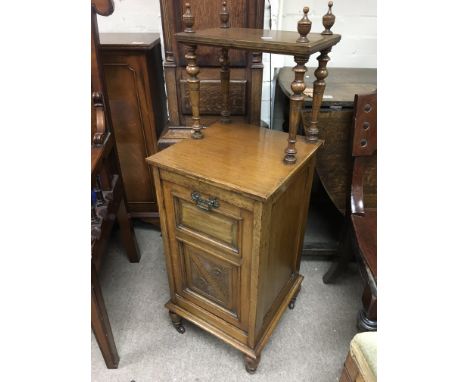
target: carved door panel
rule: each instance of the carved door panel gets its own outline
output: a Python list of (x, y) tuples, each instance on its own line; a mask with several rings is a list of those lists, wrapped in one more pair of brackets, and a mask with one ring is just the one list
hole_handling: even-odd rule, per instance
[(204, 193), (167, 181), (163, 182), (165, 206), (168, 219), (168, 228), (171, 251), (171, 259), (175, 277), (174, 283), (177, 295), (191, 302), (243, 330), (247, 330), (249, 292), (251, 236), (253, 213), (226, 200), (213, 197), (213, 193)]

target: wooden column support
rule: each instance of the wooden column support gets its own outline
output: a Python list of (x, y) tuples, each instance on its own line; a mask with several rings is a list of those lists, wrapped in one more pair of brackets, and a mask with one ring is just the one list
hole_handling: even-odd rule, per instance
[(284, 162), (287, 164), (292, 164), (296, 163), (296, 155), (297, 151), (295, 147), (297, 131), (304, 99), (303, 91), (305, 90), (304, 76), (307, 69), (305, 65), (309, 61), (309, 56), (294, 56), (294, 59), (297, 65), (292, 69), (295, 73), (295, 79), (291, 84), (291, 88), (294, 94), (290, 98), (289, 132), (288, 142), (288, 146), (285, 152)]
[(325, 79), (328, 75), (328, 71), (326, 67), (327, 64), (330, 59), (328, 55), (332, 48), (328, 48), (321, 51), (319, 56), (317, 59), (319, 63), (318, 67), (314, 73), (316, 80), (313, 85), (313, 97), (311, 115), (311, 124), (307, 127), (305, 132), (306, 136), (306, 141), (311, 142), (316, 142), (319, 137), (318, 120), (318, 116), (322, 102), (324, 92), (326, 84)]
[(200, 121), (200, 113), (199, 109), (200, 95), (200, 81), (198, 77), (199, 69), (197, 64), (196, 51), (197, 45), (187, 45), (185, 57), (187, 61), (186, 71), (190, 77), (187, 81), (188, 82), (190, 99), (192, 111), (192, 119), (193, 121), (191, 138), (195, 139), (199, 139), (203, 138), (203, 134), (201, 130)]
[(221, 123), (230, 123), (230, 111), (229, 98), (230, 76), (229, 59), (228, 52), (228, 48), (223, 47), (220, 54), (219, 61), (221, 66), (220, 73), (221, 86), (222, 94), (222, 100)]
[[(189, 76), (188, 82), (190, 99), (192, 111), (192, 119), (193, 121), (191, 137), (194, 139), (199, 139), (203, 138), (203, 134), (201, 130), (199, 105), (200, 99), (200, 81), (198, 78), (198, 74), (200, 70), (197, 64), (196, 49), (198, 45), (191, 44), (187, 44), (185, 58), (187, 62), (186, 71)], [(189, 3), (185, 3), (186, 11), (183, 16), (183, 23), (185, 27), (184, 32), (190, 33), (194, 33), (193, 27), (194, 23), (194, 17), (191, 12), (191, 7)]]

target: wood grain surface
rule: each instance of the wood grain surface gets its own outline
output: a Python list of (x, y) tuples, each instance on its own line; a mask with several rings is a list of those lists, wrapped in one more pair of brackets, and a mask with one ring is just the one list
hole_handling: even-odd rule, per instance
[(318, 33), (310, 33), (308, 36), (309, 42), (305, 43), (299, 43), (296, 41), (299, 36), (297, 32), (254, 29), (248, 28), (232, 28), (226, 29), (213, 28), (200, 30), (195, 33), (180, 32), (175, 34), (177, 41), (183, 43), (204, 45), (211, 46), (222, 46), (235, 49), (240, 49), (254, 51), (261, 51), (267, 53), (271, 53), (307, 56), (329, 47), (333, 46), (339, 42), (341, 38), (340, 34), (326, 35), (322, 35)]
[(266, 199), (283, 184), (295, 173), (301, 169), (306, 162), (320, 146), (323, 142), (313, 143), (306, 143), (302, 138), (296, 143), (297, 155), (297, 162), (293, 165), (286, 165), (282, 162), (284, 150), (288, 139), (288, 134), (259, 127), (245, 124), (227, 125), (217, 123), (203, 130), (206, 139), (183, 141), (147, 158), (148, 163), (169, 169), (178, 173), (212, 182), (225, 189), (239, 190), (259, 199)]

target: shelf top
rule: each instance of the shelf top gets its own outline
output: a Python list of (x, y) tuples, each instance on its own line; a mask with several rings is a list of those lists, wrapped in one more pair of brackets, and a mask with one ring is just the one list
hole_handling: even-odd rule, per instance
[(204, 138), (199, 140), (187, 139), (157, 153), (146, 159), (149, 164), (200, 180), (224, 189), (247, 195), (258, 200), (266, 200), (272, 195), (296, 173), (306, 165), (307, 161), (321, 145), (322, 141), (315, 143), (307, 143), (302, 135), (297, 137), (296, 147), (297, 153), (297, 162), (291, 166), (283, 163), (284, 151), (287, 146), (288, 134), (252, 125), (235, 123), (227, 124), (216, 123), (203, 130)]
[(338, 43), (342, 36), (338, 34), (328, 35), (322, 35), (319, 33), (310, 33), (306, 36), (310, 41), (306, 43), (299, 43), (295, 41), (301, 36), (297, 32), (287, 31), (265, 30), (249, 28), (211, 28), (209, 29), (197, 30), (193, 33), (181, 32), (175, 34), (177, 41), (183, 43), (233, 48), (271, 53), (291, 55), (310, 55), (326, 48), (331, 47)]
[(156, 44), (160, 41), (160, 35), (157, 33), (100, 33), (100, 39), (101, 49), (108, 50), (114, 49), (133, 50), (150, 49)]

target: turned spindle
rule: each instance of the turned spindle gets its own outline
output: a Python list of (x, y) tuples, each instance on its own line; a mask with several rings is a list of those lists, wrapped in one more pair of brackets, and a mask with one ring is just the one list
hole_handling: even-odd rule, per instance
[(328, 55), (332, 48), (329, 48), (321, 51), (319, 56), (317, 59), (319, 64), (317, 68), (314, 73), (316, 79), (313, 85), (313, 95), (311, 115), (311, 122), (309, 127), (305, 130), (306, 137), (306, 141), (311, 142), (317, 142), (319, 134), (318, 123), (318, 116), (322, 102), (326, 83), (325, 84), (325, 79), (328, 75), (328, 71), (326, 67), (327, 64), (330, 59)]
[(190, 33), (194, 33), (194, 31), (192, 28), (194, 24), (194, 17), (191, 12), (191, 5), (188, 3), (185, 4), (186, 9), (185, 13), (183, 15), (183, 22), (185, 27), (184, 32)]
[(220, 53), (219, 62), (221, 66), (220, 72), (221, 88), (222, 96), (222, 100), (221, 123), (230, 123), (229, 96), (230, 74), (228, 48), (222, 48)]
[(222, 8), (220, 13), (221, 27), (222, 28), (229, 28), (229, 13), (227, 9), (227, 2), (224, 0), (222, 3)]
[(296, 163), (296, 155), (297, 151), (295, 147), (297, 131), (299, 123), (301, 110), (304, 102), (303, 90), (305, 89), (304, 76), (307, 70), (305, 65), (310, 57), (307, 56), (294, 56), (294, 60), (297, 64), (293, 69), (295, 74), (295, 78), (291, 85), (291, 87), (293, 94), (290, 98), (289, 128), (288, 146), (285, 152), (284, 162), (287, 164), (292, 164)]
[(332, 35), (333, 33), (331, 29), (335, 22), (335, 15), (332, 14), (333, 1), (329, 1), (328, 6), (328, 12), (324, 15), (322, 19), (323, 25), (326, 29), (320, 34), (325, 35)]
[(311, 29), (312, 23), (309, 19), (308, 16), (309, 9), (307, 6), (303, 8), (303, 12), (304, 14), (301, 20), (298, 21), (297, 29), (300, 36), (296, 41), (297, 42), (301, 43), (305, 43), (309, 42), (307, 36)]
[[(200, 81), (198, 78), (198, 74), (200, 70), (197, 64), (196, 49), (198, 45), (191, 44), (187, 44), (185, 58), (187, 62), (186, 71), (189, 76), (187, 80), (189, 91), (189, 95), (192, 111), (192, 119), (193, 121), (191, 137), (194, 139), (199, 139), (203, 138), (203, 134), (201, 130), (199, 105), (200, 99)], [(186, 11), (183, 16), (183, 22), (185, 27), (184, 32), (193, 33), (194, 18), (191, 12), (189, 3), (186, 3)]]

